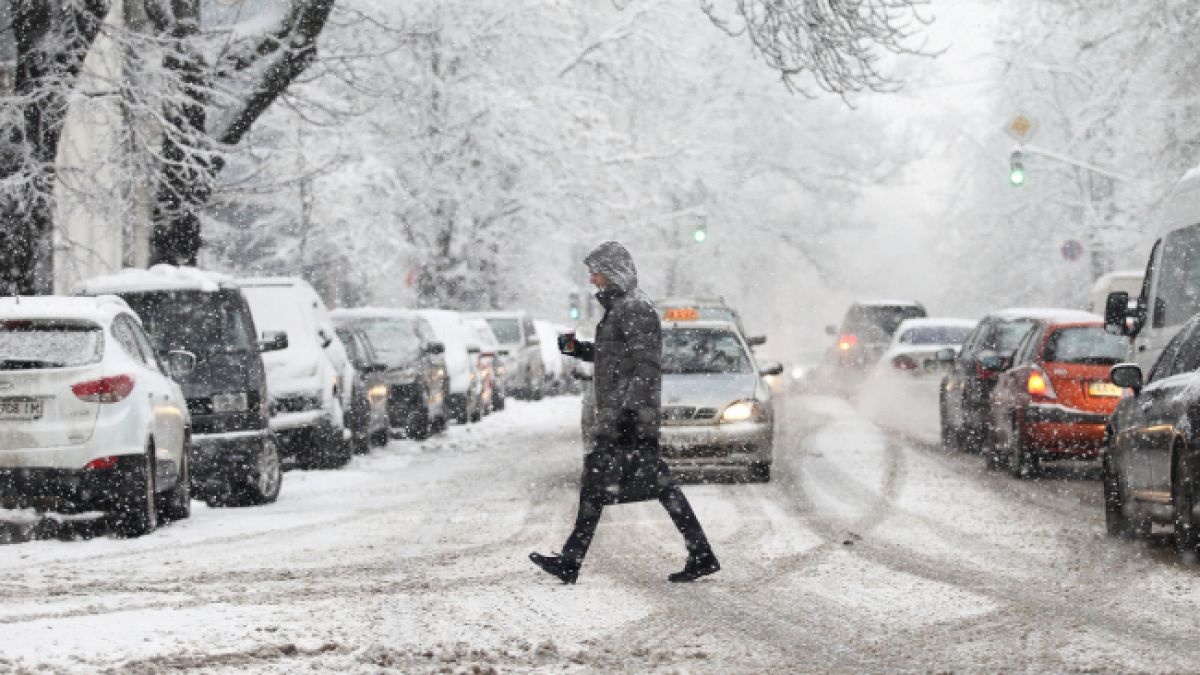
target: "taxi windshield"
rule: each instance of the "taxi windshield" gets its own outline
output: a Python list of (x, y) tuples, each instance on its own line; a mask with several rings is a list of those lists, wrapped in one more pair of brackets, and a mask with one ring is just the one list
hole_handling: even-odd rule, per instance
[(662, 374), (711, 374), (752, 372), (751, 362), (736, 334), (732, 331), (694, 328), (676, 328), (663, 331)]

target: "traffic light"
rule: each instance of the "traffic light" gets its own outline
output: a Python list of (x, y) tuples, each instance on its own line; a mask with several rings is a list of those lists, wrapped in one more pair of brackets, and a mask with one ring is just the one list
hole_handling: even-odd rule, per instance
[(706, 223), (701, 222), (695, 226), (692, 234), (693, 238), (696, 243), (704, 243), (707, 239), (707, 228)]
[(1025, 181), (1025, 170), (1021, 151), (1013, 151), (1010, 157), (1010, 172), (1009, 176), (1010, 184), (1014, 186), (1021, 186)]
[(569, 293), (569, 318), (573, 321), (579, 320), (581, 316), (581, 310), (580, 295), (577, 293)]

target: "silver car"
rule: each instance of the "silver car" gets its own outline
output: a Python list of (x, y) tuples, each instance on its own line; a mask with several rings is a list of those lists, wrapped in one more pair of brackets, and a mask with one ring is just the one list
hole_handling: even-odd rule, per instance
[[(682, 321), (663, 323), (662, 398), (660, 440), (664, 458), (673, 469), (745, 469), (753, 481), (769, 482), (773, 457), (774, 417), (772, 394), (762, 376), (781, 374), (782, 365), (771, 363), (760, 369), (740, 331), (729, 321)], [(590, 387), (584, 392), (582, 428), (585, 447), (589, 450), (594, 443), (594, 398)]]

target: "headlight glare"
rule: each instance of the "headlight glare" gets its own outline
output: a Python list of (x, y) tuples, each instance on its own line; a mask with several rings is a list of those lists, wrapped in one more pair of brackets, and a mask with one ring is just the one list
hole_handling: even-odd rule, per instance
[(734, 423), (750, 421), (754, 421), (758, 422), (765, 421), (765, 410), (759, 401), (752, 400), (744, 400), (735, 402), (726, 407), (722, 414), (721, 419), (721, 423)]

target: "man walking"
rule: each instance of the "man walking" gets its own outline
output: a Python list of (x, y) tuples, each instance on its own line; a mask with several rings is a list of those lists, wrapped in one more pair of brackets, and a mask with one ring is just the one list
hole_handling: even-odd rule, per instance
[(575, 526), (560, 555), (552, 556), (530, 553), (530, 559), (543, 570), (570, 584), (575, 582), (605, 505), (658, 499), (683, 537), (689, 554), (684, 569), (667, 577), (671, 582), (689, 582), (718, 571), (720, 566), (695, 515), (662, 459), (658, 441), (661, 387), (661, 330), (659, 316), (647, 296), (637, 286), (637, 273), (630, 253), (618, 242), (605, 242), (584, 258), (605, 314), (597, 326), (594, 344), (559, 338), (559, 348), (564, 353), (595, 364), (593, 383), (596, 409), (596, 445), (586, 457), (581, 484), (579, 509)]

